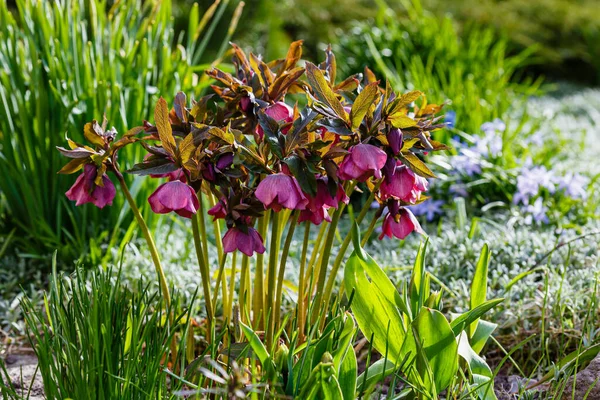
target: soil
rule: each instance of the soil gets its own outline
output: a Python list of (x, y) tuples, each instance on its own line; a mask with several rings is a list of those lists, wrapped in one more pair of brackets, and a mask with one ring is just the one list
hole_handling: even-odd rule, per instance
[(4, 362), (11, 381), (13, 386), (22, 399), (39, 400), (45, 399), (44, 395), (43, 384), (41, 376), (37, 370), (37, 358), (30, 354), (10, 354), (0, 362)]

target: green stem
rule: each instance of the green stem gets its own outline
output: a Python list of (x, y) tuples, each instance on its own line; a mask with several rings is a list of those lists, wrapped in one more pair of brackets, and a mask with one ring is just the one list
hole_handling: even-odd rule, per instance
[(364, 247), (374, 230), (377, 222), (379, 220), (379, 216), (376, 214), (372, 220), (368, 228), (366, 233), (364, 235), (361, 242), (361, 247)]
[(150, 231), (125, 182), (121, 173), (116, 173), (116, 174), (122, 189), (141, 230), (149, 248), (150, 252), (156, 271), (164, 300), (167, 308), (171, 305), (171, 299), (169, 289), (156, 246)]
[(278, 257), (279, 243), (279, 226), (279, 213), (273, 212), (271, 220), (271, 225), (272, 229), (271, 233), (269, 257), (269, 262), (267, 268), (267, 296), (265, 304), (271, 310), (264, 310), (265, 318), (267, 318), (266, 340), (267, 348), (270, 349), (273, 342), (274, 328), (273, 304), (276, 281), (276, 266)]
[[(233, 299), (234, 295), (235, 281), (237, 262), (236, 258), (237, 252), (232, 253), (232, 264), (230, 276), (229, 285), (228, 306), (227, 310), (229, 318), (229, 321), (231, 321), (233, 310)], [(243, 280), (243, 274), (240, 279)]]
[[(264, 254), (257, 254), (256, 259), (254, 282), (254, 289), (253, 310), (254, 326), (260, 329), (265, 325), (262, 323), (263, 317), (262, 315), (265, 295), (264, 292)], [(269, 212), (265, 212), (263, 216), (258, 221), (258, 230), (263, 240), (266, 240), (267, 227), (268, 225)]]
[(219, 269), (213, 294), (213, 299), (212, 303), (213, 309), (213, 315), (217, 314), (215, 310), (216, 309), (216, 305), (218, 297), (218, 293), (220, 288), (221, 283), (223, 284), (222, 289), (223, 287), (223, 291), (222, 295), (224, 308), (227, 303), (227, 294), (226, 283), (224, 275), (224, 270), (227, 257), (226, 258), (226, 253), (220, 261)]
[(249, 257), (244, 254), (242, 258), (242, 264), (240, 276), (241, 278), (239, 291), (238, 295), (238, 299), (240, 306), (240, 317), (241, 321), (247, 323), (246, 316), (248, 314), (247, 305), (251, 299), (247, 292), (249, 288)]
[(274, 328), (276, 332), (279, 328), (280, 315), (281, 311), (282, 291), (285, 269), (290, 247), (300, 213), (300, 210), (294, 211), (290, 221), (286, 238), (284, 245), (277, 278), (277, 286), (275, 298), (275, 304), (274, 308), (275, 318), (274, 317), (275, 324)]
[(316, 296), (314, 304), (319, 312), (315, 313), (311, 316), (312, 322), (316, 322), (317, 317), (325, 312), (325, 310), (321, 310), (324, 298), (322, 293), (325, 282), (326, 274), (336, 229), (343, 209), (341, 205), (334, 213), (330, 224), (322, 254), (316, 289)]
[[(204, 252), (202, 246), (202, 241), (200, 237), (200, 233), (199, 220), (197, 214), (191, 218), (194, 243), (200, 272), (201, 276), (203, 292), (205, 300), (205, 306), (207, 314), (208, 325), (209, 327), (207, 331), (210, 332), (212, 328), (212, 323), (214, 316), (213, 311), (213, 307), (211, 303), (210, 278), (210, 272), (208, 266), (205, 262)], [(210, 333), (208, 335), (210, 338)]]
[(308, 245), (310, 234), (310, 221), (305, 221), (305, 229), (300, 264), (300, 271), (298, 293), (298, 316), (299, 344), (304, 343), (304, 328), (306, 321), (305, 300), (305, 275), (307, 257)]
[(204, 212), (204, 204), (203, 199), (201, 195), (201, 191), (198, 191), (199, 208), (197, 214), (199, 221), (199, 225), (201, 238), (204, 251), (204, 263), (210, 267), (210, 264), (208, 254), (208, 240), (207, 236), (205, 219)]
[[(346, 251), (352, 239), (351, 234), (348, 234), (345, 238), (340, 248), (335, 260), (328, 278), (325, 290), (325, 295), (324, 299), (328, 302), (331, 296), (337, 273), (346, 253)], [(375, 198), (375, 194), (378, 190), (383, 180), (380, 180), (375, 186), (364, 205), (360, 213), (354, 222), (360, 224), (370, 209), (371, 204)]]

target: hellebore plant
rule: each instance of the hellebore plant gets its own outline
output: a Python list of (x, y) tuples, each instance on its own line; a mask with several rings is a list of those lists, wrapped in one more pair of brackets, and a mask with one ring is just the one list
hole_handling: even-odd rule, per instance
[[(177, 93), (171, 110), (163, 98), (157, 102), (154, 125), (146, 121), (117, 140), (115, 132), (94, 122), (85, 126), (86, 137), (94, 148), (69, 142), (71, 149), (58, 149), (73, 160), (59, 172), (72, 174), (83, 167), (84, 171), (67, 195), (80, 204), (90, 201), (100, 207), (110, 203), (114, 194), (107, 172), (115, 174), (150, 247), (164, 294), (169, 295), (153, 240), (123, 180), (117, 161), (117, 151), (126, 144), (139, 143), (149, 154), (127, 172), (168, 179), (147, 199), (154, 213), (174, 212), (191, 221), (208, 322), (207, 335), (210, 342), (219, 290), (225, 319), (232, 319), (234, 304), (239, 304), (241, 322), (265, 331), (265, 343), (270, 349), (277, 340), (274, 336), (281, 328), (280, 314), (286, 261), (297, 225), (302, 224), (304, 231), (300, 259), (297, 317), (300, 340), (304, 340), (308, 322), (323, 325), (336, 277), (351, 239), (348, 234), (342, 243), (334, 244), (335, 234), (351, 194), (356, 191), (364, 193), (365, 205), (354, 221), (361, 224), (374, 200), (380, 205), (367, 230), (367, 238), (383, 216), (383, 236), (404, 238), (412, 232), (423, 232), (418, 222), (406, 206), (422, 203), (428, 179), (435, 177), (423, 160), (428, 152), (445, 149), (444, 145), (432, 139), (431, 132), (445, 126), (436, 115), (442, 106), (427, 103), (419, 91), (395, 94), (387, 83), (384, 89), (370, 70), (337, 81), (335, 57), (329, 48), (326, 52), (326, 61), (318, 66), (307, 62), (300, 66), (301, 42), (293, 42), (285, 59), (266, 63), (253, 54), (247, 56), (233, 44), (233, 75), (215, 68), (206, 72), (219, 84), (212, 86), (214, 93), (189, 103), (183, 93)], [(206, 215), (210, 216), (219, 260), (209, 260)], [(312, 225), (319, 225), (318, 238), (309, 257), (309, 239)], [(231, 264), (228, 291), (225, 269), (229, 256)], [(237, 278), (237, 251), (242, 252), (241, 269)], [(210, 274), (210, 266), (219, 266), (216, 281)], [(330, 264), (333, 247), (339, 248), (335, 259)], [(292, 97), (297, 100), (303, 95), (306, 100), (292, 105)], [(237, 282), (240, 288), (236, 300), (233, 292)]]

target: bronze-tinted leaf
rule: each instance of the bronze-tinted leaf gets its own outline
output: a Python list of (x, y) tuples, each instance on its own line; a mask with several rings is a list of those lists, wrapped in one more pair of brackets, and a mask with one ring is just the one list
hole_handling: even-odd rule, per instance
[(401, 160), (416, 174), (426, 178), (435, 178), (435, 174), (430, 170), (428, 166), (415, 155), (409, 152), (401, 153)]
[(296, 82), (299, 77), (304, 73), (304, 68), (299, 67), (289, 71), (287, 71), (278, 76), (273, 83), (269, 88), (269, 98), (274, 101), (278, 101), (286, 92), (289, 87)]
[(186, 97), (185, 93), (181, 92), (178, 92), (175, 97), (174, 104), (174, 110), (177, 117), (180, 121), (187, 123), (188, 121), (187, 113), (186, 108)]
[[(101, 128), (95, 120), (90, 123), (86, 123), (84, 126), (84, 137), (91, 143), (99, 147), (105, 147), (105, 141), (103, 137), (97, 131)], [(94, 129), (94, 125), (96, 125), (96, 129)]]
[(62, 147), (57, 146), (57, 150), (62, 154), (67, 157), (75, 159), (89, 158), (92, 155), (96, 153), (95, 151), (81, 147), (77, 147), (77, 148), (70, 150), (68, 150)]
[(302, 53), (302, 48), (303, 40), (292, 42), (288, 50), (283, 69), (285, 71), (295, 67), (296, 63), (301, 59)]
[(379, 90), (377, 81), (367, 85), (361, 92), (357, 97), (352, 106), (350, 114), (351, 126), (353, 130), (356, 130), (360, 125), (370, 108), (376, 100), (379, 95)]
[(391, 103), (387, 111), (388, 114), (394, 114), (396, 113), (418, 99), (423, 93), (415, 90), (402, 95)]
[(344, 121), (348, 121), (348, 117), (342, 105), (330, 87), (322, 71), (317, 68), (314, 64), (306, 62), (306, 65), (308, 81), (317, 99), (324, 103), (333, 110), (337, 117)]
[(172, 132), (172, 128), (169, 119), (169, 110), (166, 101), (161, 97), (158, 102), (155, 109), (155, 123), (158, 130), (159, 138), (161, 142), (163, 147), (171, 156), (175, 156), (176, 152), (176, 146), (174, 137)]
[(397, 112), (389, 116), (388, 120), (393, 127), (403, 129), (412, 127), (417, 125), (417, 121), (409, 117), (401, 112)]
[(190, 133), (180, 142), (179, 147), (179, 152), (181, 163), (184, 164), (190, 159), (194, 152), (196, 148), (194, 144), (194, 137), (193, 133)]
[(234, 135), (228, 130), (225, 131), (216, 127), (210, 127), (212, 128), (208, 129), (207, 134), (213, 137), (221, 140), (226, 143), (230, 145), (234, 143), (235, 139)]
[(71, 174), (76, 172), (82, 168), (83, 166), (87, 161), (87, 159), (81, 158), (77, 158), (79, 159), (74, 159), (70, 161), (58, 171), (58, 174)]

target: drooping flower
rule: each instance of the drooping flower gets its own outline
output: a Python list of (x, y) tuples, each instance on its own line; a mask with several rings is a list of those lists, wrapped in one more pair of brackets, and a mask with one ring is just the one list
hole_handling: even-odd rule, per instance
[(381, 185), (380, 190), (381, 198), (384, 200), (391, 198), (395, 198), (407, 203), (415, 203), (420, 197), (421, 193), (427, 189), (428, 183), (426, 179), (414, 174), (414, 172), (400, 162), (398, 162), (393, 175), (385, 179)]
[(199, 205), (197, 196), (192, 187), (180, 181), (176, 180), (162, 184), (156, 190), (148, 199), (151, 209), (158, 214), (165, 214), (173, 211), (179, 215), (186, 218), (190, 218), (198, 211)]
[(377, 147), (369, 144), (359, 144), (349, 148), (349, 154), (347, 154), (339, 166), (338, 177), (343, 180), (356, 180), (363, 182), (372, 176), (377, 178), (381, 178), (381, 170), (384, 166), (387, 159), (387, 155), (384, 151)]
[(96, 184), (95, 182), (97, 175), (97, 168), (90, 164), (86, 164), (84, 167), (84, 171), (79, 175), (74, 184), (66, 193), (66, 196), (69, 200), (76, 201), (76, 207), (86, 203), (92, 203), (99, 208), (103, 208), (107, 205), (112, 205), (116, 192), (114, 185), (107, 175), (103, 173), (102, 180), (102, 186)]
[(270, 208), (277, 212), (283, 208), (290, 209), (305, 210), (309, 201), (303, 193), (295, 177), (287, 175), (283, 173), (278, 173), (265, 177), (259, 184), (255, 192), (255, 196), (263, 203), (266, 208)]
[(331, 219), (326, 209), (333, 208), (338, 209), (340, 201), (348, 205), (349, 199), (341, 184), (337, 183), (337, 190), (335, 196), (332, 196), (328, 187), (328, 177), (319, 177), (317, 180), (317, 194), (313, 197), (308, 197), (309, 202), (305, 210), (302, 210), (299, 217), (298, 222), (311, 221), (313, 224), (318, 225), (325, 220), (330, 223)]
[(395, 237), (403, 240), (411, 233), (414, 231), (421, 234), (425, 234), (416, 218), (410, 210), (402, 207), (395, 216), (390, 211), (385, 217), (382, 226), (382, 232), (379, 237), (380, 241), (384, 237)]
[(217, 204), (210, 209), (209, 209), (207, 213), (215, 218), (212, 220), (215, 221), (218, 219), (221, 219), (226, 217), (227, 213), (227, 207), (226, 205), (227, 203), (225, 198), (221, 198), (217, 203)]
[[(285, 103), (286, 102), (279, 101), (267, 107), (264, 111), (266, 115), (267, 115), (279, 123), (289, 123), (293, 121), (294, 113), (294, 109)], [(264, 135), (264, 132), (261, 126), (259, 124), (256, 131), (261, 139)], [(281, 130), (281, 133), (285, 135), (289, 131), (290, 127), (289, 125)]]
[(247, 232), (245, 232), (241, 229), (237, 227), (234, 227), (229, 229), (223, 238), (223, 252), (228, 253), (238, 250), (248, 256), (252, 256), (254, 252), (261, 254), (265, 253), (265, 249), (262, 238), (258, 231), (251, 227), (247, 227)]

